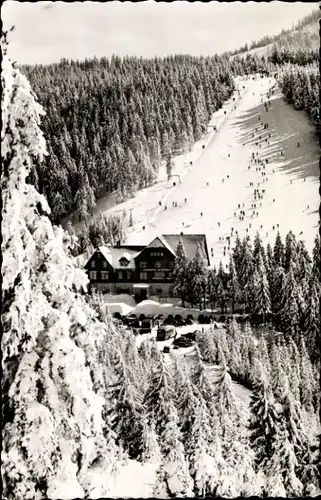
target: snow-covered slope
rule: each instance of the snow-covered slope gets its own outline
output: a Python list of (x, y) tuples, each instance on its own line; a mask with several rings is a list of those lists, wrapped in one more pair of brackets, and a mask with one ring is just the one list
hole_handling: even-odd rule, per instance
[[(278, 223), (282, 237), (290, 230), (305, 241), (310, 252), (317, 231), (319, 198), (318, 193), (318, 166), (319, 150), (313, 128), (304, 112), (294, 110), (292, 106), (285, 103), (277, 86), (270, 100), (271, 106), (266, 113), (264, 106), (269, 90), (277, 84), (272, 78), (250, 77), (236, 82), (240, 95), (236, 92), (223, 108), (214, 114), (209, 127), (210, 131), (204, 139), (195, 144), (191, 152), (176, 158), (172, 181), (167, 181), (164, 168), (160, 173), (159, 181), (156, 185), (138, 192), (136, 197), (118, 205), (114, 205), (108, 197), (99, 201), (97, 209), (106, 214), (132, 210), (134, 223), (128, 235), (128, 242), (132, 244), (147, 244), (159, 233), (206, 233), (209, 249), (213, 248), (214, 256), (212, 263), (218, 264), (220, 259), (228, 263), (229, 252), (224, 256), (225, 237), (231, 234), (231, 228), (238, 232), (241, 238), (248, 234), (252, 237), (258, 229), (265, 244), (269, 242), (274, 243)], [(263, 181), (262, 171), (256, 171), (256, 165), (250, 161), (253, 152), (256, 158), (267, 158), (269, 162), (265, 169), (267, 181)], [(255, 188), (265, 189), (264, 199), (256, 205), (259, 215), (252, 218)], [(239, 209), (245, 210), (244, 222), (239, 220)], [(262, 130), (262, 122), (269, 124), (268, 130)], [(216, 124), (218, 131), (212, 130)], [(284, 158), (279, 154), (284, 151)], [(172, 206), (176, 201), (177, 207)], [(260, 113), (262, 121), (258, 119)]]

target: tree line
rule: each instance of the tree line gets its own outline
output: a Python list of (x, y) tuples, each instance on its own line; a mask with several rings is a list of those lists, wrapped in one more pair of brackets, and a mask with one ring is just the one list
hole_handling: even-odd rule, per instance
[(76, 210), (80, 219), (85, 219), (95, 206), (95, 200), (103, 194), (117, 190), (119, 201), (134, 194), (136, 190), (154, 183), (162, 160), (187, 149), (201, 137), (213, 112), (220, 108), (225, 100), (229, 98), (234, 89), (233, 77), (227, 58), (215, 56), (210, 57), (177, 56), (164, 58), (144, 59), (136, 57), (89, 59), (82, 61), (62, 60), (59, 64), (27, 66), (21, 70), (26, 74), (39, 101), (46, 111), (43, 123), (43, 132), (47, 141), (48, 155), (42, 164), (37, 164), (29, 179), (46, 197), (51, 208), (54, 222)]
[(301, 331), (306, 335), (309, 352), (313, 357), (318, 357), (320, 337), (320, 293), (321, 289), (320, 270), (320, 237), (316, 237), (311, 259), (303, 241), (297, 241), (295, 235), (290, 231), (287, 235), (284, 244), (278, 232), (273, 249), (269, 243), (265, 248), (258, 232), (252, 244), (249, 235), (242, 240), (237, 236), (227, 270), (221, 262), (218, 268), (208, 269), (199, 248), (193, 260), (188, 260), (181, 240), (177, 247), (174, 270), (174, 293), (181, 298), (183, 304), (187, 302), (192, 305), (197, 305), (201, 308), (220, 306), (222, 313), (227, 312), (227, 304), (231, 306), (231, 313), (235, 312), (237, 306), (239, 312), (249, 314), (257, 324), (271, 322), (278, 330), (297, 338)]
[(316, 64), (303, 67), (295, 65), (289, 65), (283, 69), (279, 74), (278, 79), (283, 95), (288, 102), (294, 105), (295, 109), (301, 110), (305, 110), (308, 114), (313, 123), (317, 129), (317, 133), (320, 134), (320, 73), (319, 68)]

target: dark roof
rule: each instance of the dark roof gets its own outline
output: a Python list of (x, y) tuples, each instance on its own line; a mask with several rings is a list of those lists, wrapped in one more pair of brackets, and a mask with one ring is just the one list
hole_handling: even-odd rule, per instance
[[(153, 241), (159, 239), (164, 246), (175, 255), (180, 237), (187, 257), (190, 260), (194, 258), (196, 253), (198, 243), (200, 243), (204, 250), (207, 261), (207, 265), (210, 265), (209, 257), (205, 234), (170, 234), (168, 235), (161, 235), (153, 240), (149, 245), (124, 245), (111, 247), (110, 245), (100, 247), (95, 251), (100, 251), (109, 263), (114, 269), (134, 269), (135, 267), (134, 260), (140, 253), (143, 250), (151, 245)], [(124, 257), (129, 261), (129, 265), (123, 268), (118, 261)], [(85, 266), (86, 268), (87, 266), (92, 257), (92, 255)]]
[(169, 235), (163, 234), (162, 236), (175, 253), (180, 239), (181, 238), (182, 243), (185, 250), (186, 255), (188, 259), (193, 259), (195, 256), (198, 243), (200, 243), (205, 251), (205, 255), (207, 259), (209, 266), (210, 264), (205, 234), (185, 234), (181, 235), (177, 234)]

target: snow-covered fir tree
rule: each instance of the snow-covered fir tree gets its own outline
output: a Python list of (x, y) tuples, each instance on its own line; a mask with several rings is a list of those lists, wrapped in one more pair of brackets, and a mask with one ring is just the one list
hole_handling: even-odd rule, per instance
[(173, 289), (174, 293), (181, 298), (183, 306), (188, 297), (188, 283), (187, 285), (188, 278), (187, 271), (188, 265), (188, 261), (185, 250), (183, 244), (181, 237), (176, 250), (173, 273), (173, 283), (174, 281)]
[(250, 405), (251, 415), (249, 428), (251, 433), (250, 439), (252, 448), (255, 453), (256, 466), (258, 471), (264, 460), (268, 461), (271, 457), (272, 453), (271, 445), (273, 437), (276, 431), (277, 423), (280, 417), (278, 413), (271, 386), (268, 378), (269, 376), (264, 367), (263, 363), (260, 360), (259, 365), (260, 377), (253, 389), (252, 400)]
[[(34, 159), (41, 161), (46, 152), (46, 145), (39, 126), (43, 110), (37, 103), (27, 80), (8, 58), (5, 37), (2, 37), (2, 122), (2, 162), (3, 166), (2, 187), (3, 218), (2, 223), (2, 284), (3, 326), (2, 349), (3, 387), (5, 403), (4, 415), (2, 469), (5, 498), (25, 499), (96, 496), (108, 495), (108, 481), (118, 454), (111, 436), (107, 441), (108, 430), (102, 416), (104, 403), (102, 391), (103, 370), (98, 358), (89, 368), (87, 346), (73, 336), (79, 327), (87, 327), (87, 341), (96, 345), (106, 340), (107, 327), (97, 320), (97, 315), (84, 300), (83, 294), (88, 282), (85, 273), (75, 267), (69, 255), (70, 237), (59, 227), (53, 227), (48, 217), (49, 208), (45, 199), (26, 181)], [(97, 479), (103, 470), (104, 480)]]

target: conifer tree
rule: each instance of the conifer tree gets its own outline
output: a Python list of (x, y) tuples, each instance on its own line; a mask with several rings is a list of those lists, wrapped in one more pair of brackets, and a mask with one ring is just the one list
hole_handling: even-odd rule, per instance
[(289, 434), (284, 423), (281, 421), (278, 426), (276, 434), (273, 436), (271, 444), (272, 450), (272, 456), (264, 468), (266, 473), (267, 481), (266, 490), (266, 494), (273, 497), (280, 496), (289, 496), (300, 497), (303, 493), (303, 486), (296, 473), (296, 470), (298, 463), (294, 450), (294, 446), (289, 440)]
[(300, 391), (300, 400), (303, 407), (308, 411), (313, 411), (313, 396), (315, 384), (313, 371), (309, 355), (308, 354), (303, 336), (301, 334), (300, 339), (300, 344), (299, 348), (300, 352), (300, 366), (299, 366), (301, 378)]
[(240, 301), (241, 299), (241, 292), (234, 263), (232, 257), (230, 257), (229, 268), (228, 292), (232, 302), (232, 312), (234, 315), (235, 311), (235, 303)]
[(294, 264), (291, 264), (289, 269), (286, 275), (284, 286), (283, 295), (283, 300), (281, 312), (281, 316), (283, 328), (286, 333), (293, 335), (297, 334), (300, 321), (299, 310), (299, 294), (298, 287), (296, 281), (294, 277)]
[[(6, 498), (24, 499), (91, 496), (91, 491), (101, 497), (108, 493), (108, 481), (117, 456), (112, 437), (106, 442), (105, 436), (108, 430), (103, 418), (103, 383), (99, 383), (103, 370), (96, 351), (97, 344), (102, 350), (107, 334), (106, 327), (96, 319), (94, 312), (84, 300), (83, 293), (88, 282), (85, 273), (75, 267), (69, 255), (70, 238), (62, 229), (52, 226), (48, 218), (49, 208), (45, 199), (26, 180), (35, 159), (41, 161), (46, 152), (45, 141), (38, 125), (43, 111), (36, 101), (27, 80), (11, 62), (7, 54), (5, 35), (2, 39), (3, 66), (2, 77), (2, 119), (3, 123), (2, 146), (3, 177), (2, 182), (3, 219), (2, 224), (2, 288), (3, 326), (2, 349), (4, 415), (2, 468), (4, 493)], [(93, 485), (91, 472), (105, 470), (105, 484)], [(94, 344), (90, 354), (88, 346), (77, 332), (86, 326), (87, 342)], [(64, 481), (68, 474), (68, 484)]]
[(162, 461), (158, 473), (159, 480), (165, 484), (167, 493), (171, 496), (187, 496), (191, 495), (192, 489), (192, 480), (187, 470), (187, 466), (184, 452), (184, 448), (181, 439), (181, 435), (178, 426), (178, 418), (177, 411), (172, 400), (168, 403), (167, 410), (167, 415), (162, 434), (160, 439), (162, 454)]
[(320, 333), (321, 324), (320, 317), (320, 295), (318, 292), (318, 288), (315, 283), (315, 280), (311, 278), (309, 282), (309, 295), (307, 301), (305, 313), (305, 318), (304, 329), (305, 335), (307, 339), (307, 343), (312, 360), (319, 363), (320, 357), (320, 348), (319, 350), (321, 334)]
[(274, 261), (276, 266), (284, 266), (284, 257), (285, 259), (284, 252), (284, 247), (279, 231), (278, 231), (275, 242), (273, 251), (273, 255)]
[(261, 362), (259, 362), (260, 366), (260, 376), (258, 381), (255, 385), (253, 390), (252, 399), (250, 406), (251, 412), (250, 424), (249, 426), (251, 434), (250, 438), (252, 449), (254, 450), (255, 454), (257, 470), (259, 470), (263, 461), (268, 461), (271, 459), (272, 453), (271, 443), (274, 435), (277, 431), (277, 422), (280, 417), (277, 411), (275, 402), (270, 384), (268, 379), (268, 375)]
[(131, 458), (136, 458), (142, 434), (141, 422), (142, 406), (142, 396), (134, 386), (130, 380), (134, 378), (129, 374), (129, 362), (126, 366), (122, 355), (119, 351), (115, 351), (114, 358), (114, 362), (112, 365), (112, 375), (111, 380), (113, 381), (109, 386), (108, 390), (107, 409), (107, 415), (110, 428), (114, 431), (117, 438), (117, 442), (121, 444), (128, 453)]
[(173, 275), (173, 283), (174, 281), (173, 291), (175, 295), (181, 298), (183, 306), (188, 297), (188, 293), (187, 278), (188, 280), (187, 272), (188, 262), (186, 254), (181, 238), (180, 239), (176, 251), (174, 264)]
[(313, 276), (314, 276), (318, 287), (320, 287), (321, 285), (321, 270), (320, 272), (321, 267), (320, 248), (320, 238), (321, 237), (317, 236), (314, 241), (314, 245), (312, 253), (313, 257), (312, 262), (312, 268)]
[(159, 463), (161, 460), (161, 453), (158, 438), (155, 431), (155, 424), (153, 420), (149, 425), (146, 417), (143, 417), (142, 424), (142, 439), (140, 447), (140, 458), (141, 462), (146, 463)]
[(287, 273), (290, 269), (292, 263), (292, 268), (295, 269), (297, 264), (297, 245), (295, 236), (291, 230), (287, 235), (286, 238), (285, 247), (284, 264), (285, 270)]
[(202, 305), (206, 306), (206, 291), (207, 275), (205, 266), (203, 253), (201, 248), (198, 243), (195, 256), (191, 264), (191, 273), (193, 296), (196, 303), (199, 303), (200, 310), (202, 309)]
[(256, 283), (256, 287), (254, 295), (255, 304), (254, 307), (255, 312), (263, 317), (263, 322), (265, 322), (266, 316), (271, 313), (271, 303), (269, 286), (267, 278), (266, 271), (263, 261), (262, 253), (259, 253), (257, 259), (257, 268), (258, 278)]

